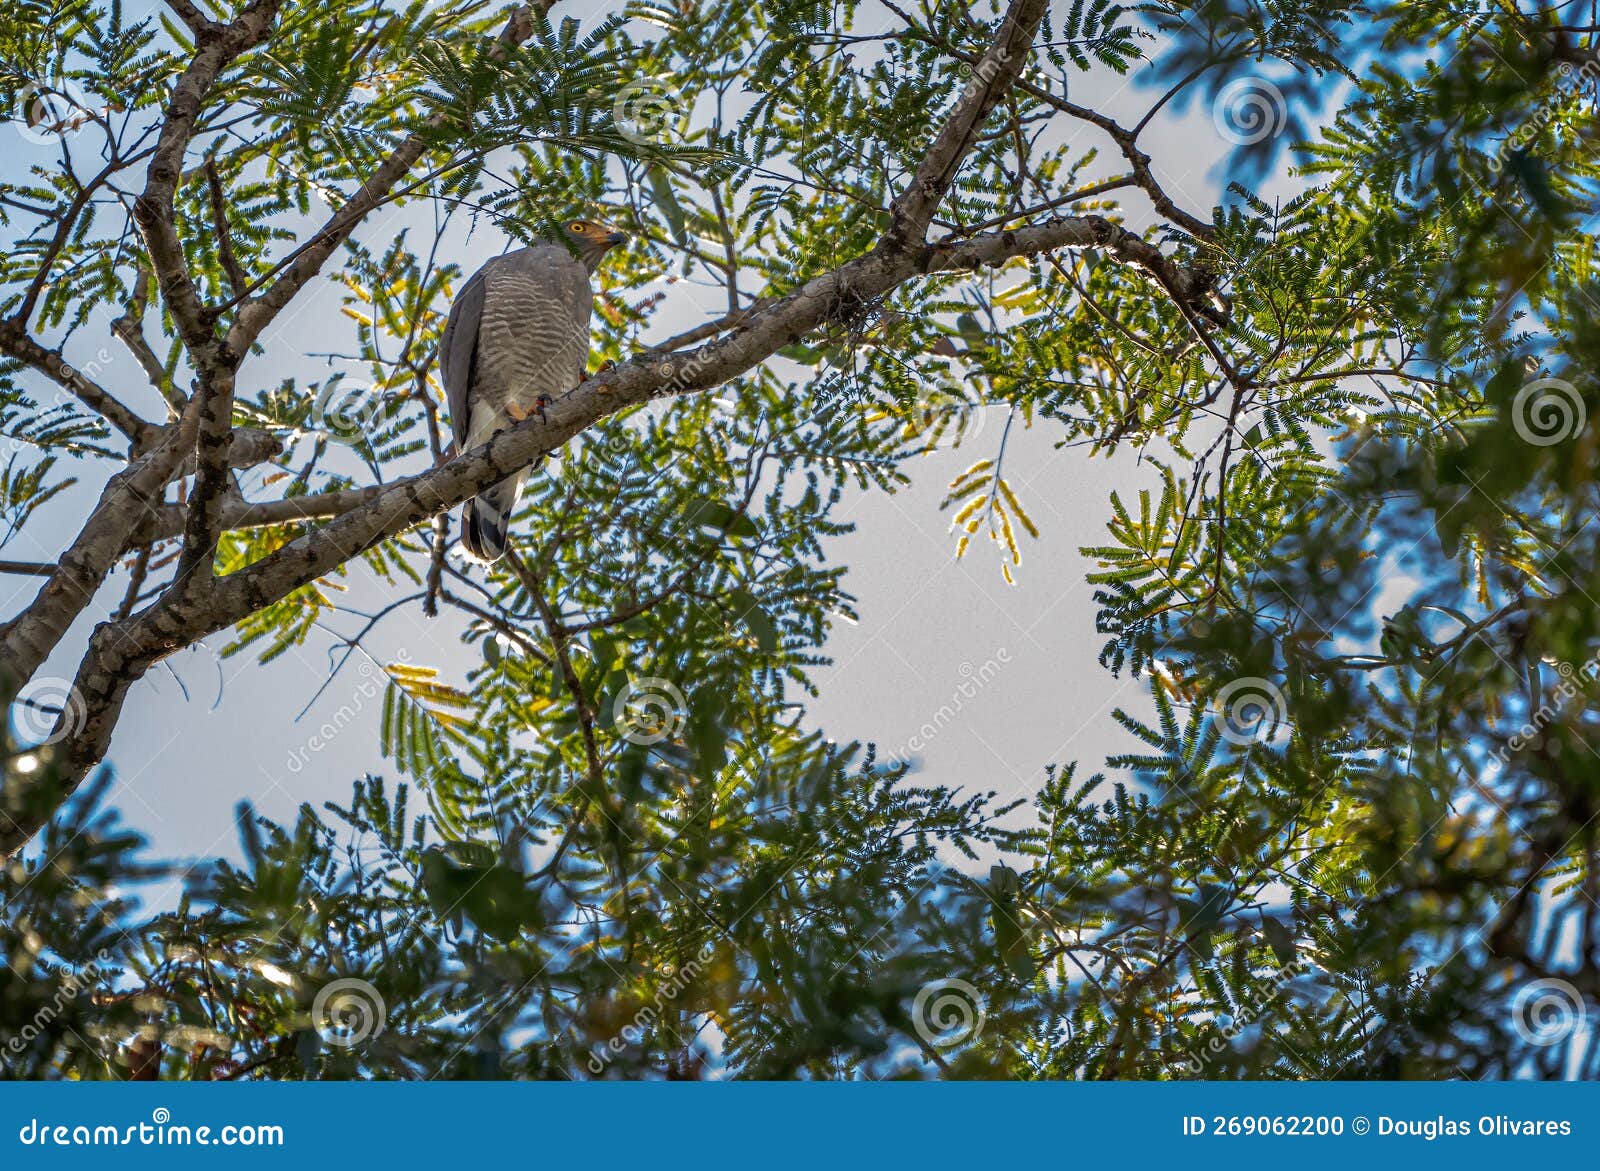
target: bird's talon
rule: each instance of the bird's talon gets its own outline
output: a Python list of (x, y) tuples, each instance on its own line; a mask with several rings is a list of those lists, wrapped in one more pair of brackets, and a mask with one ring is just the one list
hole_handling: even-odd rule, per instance
[(516, 403), (507, 403), (505, 409), (507, 414), (519, 423), (526, 420), (529, 416), (529, 412)]

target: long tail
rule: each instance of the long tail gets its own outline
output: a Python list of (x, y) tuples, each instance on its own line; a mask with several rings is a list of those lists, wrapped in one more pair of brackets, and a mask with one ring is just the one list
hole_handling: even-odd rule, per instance
[(515, 477), (501, 483), (465, 504), (462, 517), (462, 541), (467, 552), (479, 562), (490, 563), (504, 555), (509, 543), (508, 532), (511, 518), (521, 493), (522, 477)]
[(479, 497), (465, 503), (462, 518), (462, 542), (469, 555), (480, 562), (489, 563), (501, 558), (507, 548), (509, 517), (505, 512), (494, 508)]

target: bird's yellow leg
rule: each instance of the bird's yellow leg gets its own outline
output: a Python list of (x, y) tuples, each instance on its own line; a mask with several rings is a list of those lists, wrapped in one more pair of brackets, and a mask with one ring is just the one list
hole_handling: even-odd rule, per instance
[(514, 402), (508, 402), (505, 407), (506, 413), (518, 423), (524, 421), (533, 414), (537, 414), (542, 421), (546, 421), (545, 409), (552, 401), (549, 396), (541, 394), (537, 398), (531, 411)]

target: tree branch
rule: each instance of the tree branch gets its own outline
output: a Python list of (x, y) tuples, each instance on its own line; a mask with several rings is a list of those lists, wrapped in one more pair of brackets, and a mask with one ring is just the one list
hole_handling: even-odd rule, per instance
[(906, 188), (892, 204), (895, 219), (884, 242), (901, 246), (922, 241), (933, 216), (975, 143), (977, 131), (992, 109), (1018, 79), (1031, 55), (1032, 42), (1047, 9), (1047, 0), (1013, 0), (994, 41), (973, 68), (972, 78)]
[(34, 601), (0, 632), (0, 656), (13, 675), (24, 681), (31, 677), (93, 597), (123, 549), (126, 538), (149, 503), (166, 486), (192, 440), (199, 413), (191, 408), (179, 426), (169, 429), (163, 440), (108, 481), (94, 510), (71, 548), (62, 556)]
[(226, 212), (226, 202), (223, 188), (214, 157), (206, 159), (204, 167), (219, 258), (230, 287), (235, 296), (241, 295), (248, 286), (248, 279), (240, 265), (235, 252)]
[[(432, 139), (425, 133), (412, 134), (382, 163), (347, 202), (334, 212), (276, 281), (260, 295), (242, 302), (228, 335), (228, 347), (235, 353), (245, 353), (266, 327), (310, 280), (319, 273), (324, 263), (421, 158)], [(556, 0), (535, 0), (515, 8), (491, 53), (500, 56), (532, 35), (536, 14), (542, 16), (553, 6)], [(444, 115), (437, 115), (426, 124), (430, 130), (444, 125)]]
[[(382, 489), (376, 486), (337, 490), (258, 503), (230, 500), (224, 509), (223, 531), (255, 528), (298, 521), (329, 518), (344, 514), (375, 499)], [(128, 537), (127, 548), (145, 546), (181, 535), (184, 529), (186, 509), (179, 505), (162, 505), (150, 511)]]
[(60, 351), (48, 349), (31, 337), (15, 318), (0, 320), (0, 352), (48, 376), (105, 419), (130, 440), (136, 449), (151, 441), (160, 431), (159, 427), (141, 418), (93, 380), (70, 365)]
[(143, 320), (148, 298), (150, 279), (150, 270), (141, 264), (136, 274), (133, 292), (123, 314), (111, 323), (112, 333), (120, 339), (137, 361), (151, 383), (167, 401), (174, 419), (181, 414), (187, 398), (174, 387), (162, 363), (143, 335)]
[(133, 203), (133, 216), (142, 233), (162, 297), (198, 369), (204, 377), (221, 363), (222, 348), (187, 268), (174, 214), (175, 193), (183, 174), (183, 157), (196, 130), (205, 97), (224, 70), (237, 58), (267, 38), (282, 0), (252, 0), (238, 18), (226, 26), (209, 25), (197, 30), (196, 53), (172, 90), (158, 140), (147, 172), (145, 190)]

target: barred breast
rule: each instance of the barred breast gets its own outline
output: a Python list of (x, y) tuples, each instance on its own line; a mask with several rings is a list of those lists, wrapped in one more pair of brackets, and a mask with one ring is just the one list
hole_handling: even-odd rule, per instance
[(485, 268), (486, 293), (479, 339), (469, 446), (482, 442), (514, 421), (505, 414), (508, 403), (530, 413), (541, 395), (553, 398), (579, 384), (588, 355), (592, 292), (587, 271), (565, 248), (555, 245), (540, 245), (504, 255)]

